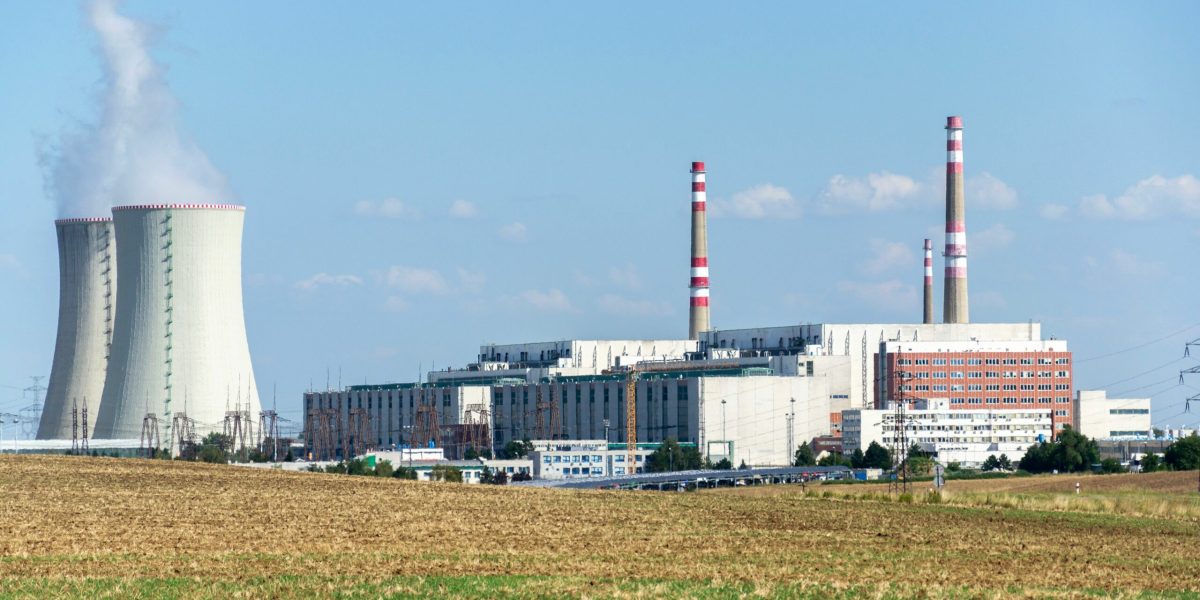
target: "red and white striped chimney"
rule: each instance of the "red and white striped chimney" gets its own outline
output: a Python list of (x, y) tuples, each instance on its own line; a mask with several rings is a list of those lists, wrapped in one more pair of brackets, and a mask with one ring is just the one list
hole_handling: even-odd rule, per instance
[(692, 181), (691, 188), (692, 211), (690, 293), (689, 328), (689, 339), (698, 340), (701, 332), (710, 330), (709, 287), (709, 275), (707, 245), (706, 206), (706, 175), (704, 162), (691, 162)]
[(965, 205), (963, 187), (963, 172), (962, 119), (958, 116), (949, 116), (947, 122), (946, 218), (945, 268), (944, 289), (944, 311), (943, 322), (948, 323), (969, 323), (967, 275), (967, 250), (965, 220)]
[(933, 309), (933, 263), (932, 240), (927, 238), (924, 241), (924, 291), (923, 300), (924, 304), (923, 317), (923, 324), (934, 324)]

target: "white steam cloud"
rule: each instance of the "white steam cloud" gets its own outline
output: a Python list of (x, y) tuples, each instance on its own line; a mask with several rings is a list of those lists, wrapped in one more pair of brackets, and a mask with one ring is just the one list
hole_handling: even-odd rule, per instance
[(40, 157), (48, 194), (55, 200), (61, 217), (106, 216), (112, 205), (175, 202), (202, 203), (225, 201), (233, 198), (225, 177), (215, 168), (201, 149), (179, 129), (177, 118), (178, 103), (164, 79), (164, 68), (155, 62), (149, 51), (151, 31), (145, 24), (117, 13), (118, 0), (93, 0), (85, 5), (89, 24), (98, 36), (104, 72), (102, 89), (97, 99), (99, 106), (98, 122), (63, 132), (55, 145), (43, 150)]

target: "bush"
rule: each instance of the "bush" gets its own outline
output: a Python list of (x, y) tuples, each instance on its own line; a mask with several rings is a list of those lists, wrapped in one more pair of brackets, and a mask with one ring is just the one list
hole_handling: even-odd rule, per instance
[(394, 468), (390, 461), (386, 460), (377, 460), (374, 470), (374, 475), (377, 477), (392, 477), (394, 473)]
[(1113, 458), (1106, 458), (1101, 461), (1100, 466), (1100, 472), (1107, 474), (1122, 473), (1127, 471), (1125, 467), (1121, 465), (1120, 461)]
[(1153, 472), (1163, 470), (1165, 466), (1161, 458), (1157, 454), (1149, 453), (1144, 455), (1140, 463), (1140, 468), (1142, 472)]
[(793, 459), (793, 466), (813, 466), (816, 464), (816, 460), (811, 448), (807, 442), (804, 442), (795, 452)]
[(394, 469), (392, 477), (400, 479), (410, 480), (414, 480), (418, 479), (416, 470), (408, 467), (401, 466)]
[(646, 468), (647, 472), (659, 472), (693, 470), (699, 469), (703, 463), (698, 449), (694, 446), (683, 447), (673, 438), (668, 438), (660, 444), (658, 448), (647, 457)]
[(1055, 470), (1065, 473), (1090, 470), (1093, 465), (1100, 462), (1098, 447), (1094, 441), (1066, 426), (1053, 442), (1044, 442), (1030, 446), (1018, 465), (1020, 469), (1033, 473), (1043, 473)]
[(435, 465), (431, 470), (431, 480), (436, 481), (440, 481), (456, 483), (463, 483), (463, 476), (462, 472), (459, 468), (447, 465)]
[(226, 452), (218, 446), (214, 445), (204, 444), (197, 453), (197, 458), (203, 462), (215, 464), (226, 464), (229, 462)]

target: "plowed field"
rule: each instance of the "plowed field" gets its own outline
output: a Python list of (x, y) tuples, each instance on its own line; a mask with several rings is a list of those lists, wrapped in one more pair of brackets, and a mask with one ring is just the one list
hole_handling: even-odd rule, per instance
[(226, 597), (238, 594), (278, 597), (345, 595), (363, 597), (398, 595), (504, 597), (619, 596), (656, 597), (1001, 596), (1094, 594), (1124, 596), (1200, 592), (1200, 526), (1187, 520), (1059, 511), (1038, 511), (813, 498), (798, 493), (761, 495), (549, 490), (420, 483), (336, 475), (274, 472), (222, 466), (97, 458), (0, 456), (0, 596)]

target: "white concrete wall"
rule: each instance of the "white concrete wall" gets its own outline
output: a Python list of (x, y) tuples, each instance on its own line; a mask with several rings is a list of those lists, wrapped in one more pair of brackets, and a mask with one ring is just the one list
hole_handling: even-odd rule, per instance
[(1150, 398), (1108, 398), (1104, 390), (1079, 390), (1074, 400), (1073, 426), (1082, 433), (1091, 438), (1128, 437), (1135, 435), (1150, 436), (1152, 429), (1151, 402)]
[(711, 442), (732, 441), (734, 454), (731, 460), (736, 468), (744, 460), (749, 466), (789, 465), (787, 430), (788, 416), (794, 410), (795, 415), (793, 436), (794, 448), (818, 435), (829, 433), (829, 396), (811, 392), (809, 378), (773, 376), (749, 376), (744, 377), (707, 377), (700, 380), (701, 405), (704, 421), (700, 447), (703, 452), (712, 447)]

